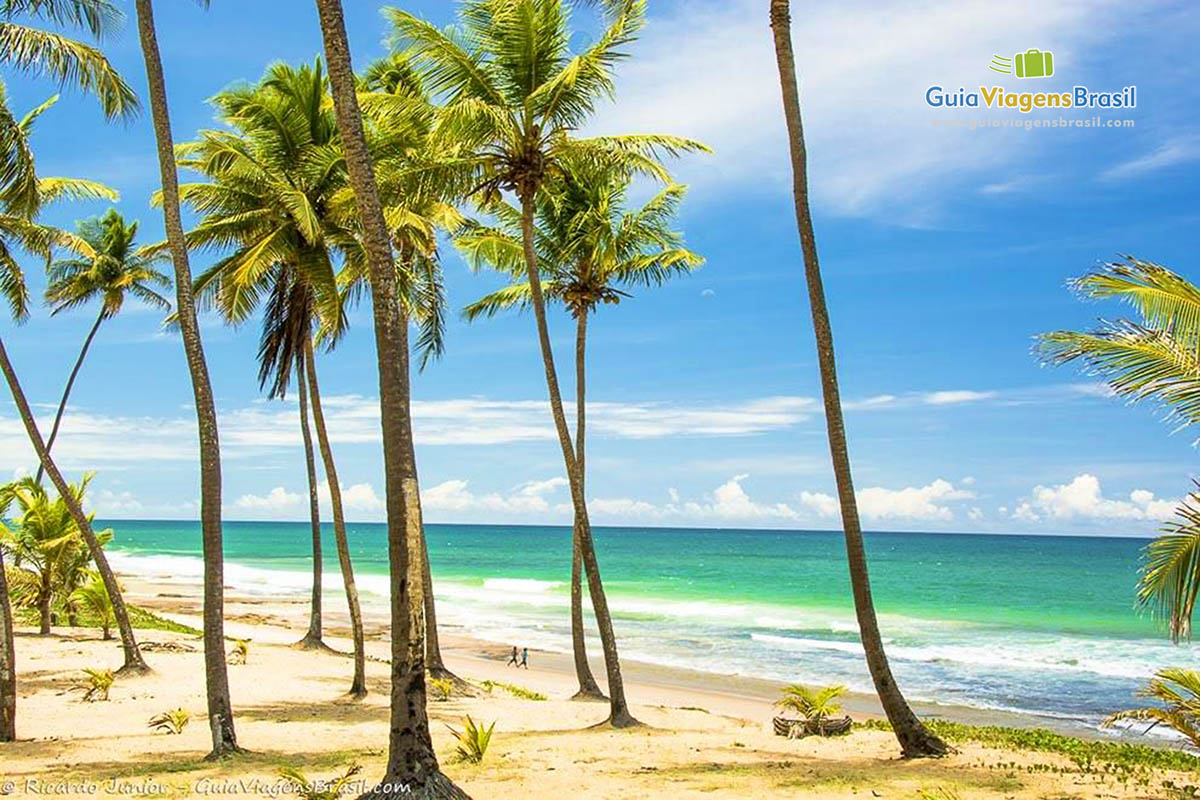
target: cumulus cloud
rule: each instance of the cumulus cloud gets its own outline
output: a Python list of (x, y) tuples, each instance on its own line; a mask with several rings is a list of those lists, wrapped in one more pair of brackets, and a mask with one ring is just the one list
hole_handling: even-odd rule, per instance
[(459, 479), (445, 481), (422, 491), (421, 496), (423, 509), (430, 512), (485, 512), (504, 515), (545, 515), (552, 511), (551, 501), (547, 498), (567, 485), (566, 478), (557, 477), (550, 479), (526, 482), (506, 493), (494, 492), (476, 494), (470, 490), (468, 481)]
[[(893, 519), (906, 520), (948, 521), (954, 518), (954, 510), (948, 503), (974, 498), (975, 494), (970, 489), (957, 488), (948, 481), (938, 478), (926, 486), (889, 489), (881, 486), (864, 488), (855, 492), (860, 514), (866, 519), (881, 520)], [(839, 506), (835, 498), (827, 494), (801, 492), (801, 502), (825, 518), (839, 515)]]
[(1138, 489), (1130, 492), (1127, 500), (1105, 497), (1098, 477), (1086, 473), (1077, 476), (1068, 483), (1049, 487), (1041, 485), (1035, 486), (1029, 497), (1014, 508), (1012, 515), (1015, 519), (1031, 523), (1046, 520), (1090, 519), (1095, 520), (1133, 520), (1162, 521), (1173, 515), (1177, 501), (1157, 497), (1150, 490)]
[[(234, 510), (256, 518), (283, 519), (307, 517), (309, 510), (309, 497), (307, 487), (297, 491), (293, 491), (278, 485), (264, 494), (248, 493), (240, 495), (231, 505)], [(372, 519), (380, 519), (386, 505), (370, 483), (360, 483), (342, 487), (341, 493), (343, 509), (347, 516)], [(327, 519), (331, 514), (331, 496), (327, 482), (323, 481), (318, 487), (318, 499), (322, 515)]]

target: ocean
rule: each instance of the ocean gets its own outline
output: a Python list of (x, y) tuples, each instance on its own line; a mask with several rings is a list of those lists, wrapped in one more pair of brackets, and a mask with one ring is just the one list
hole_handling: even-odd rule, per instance
[[(1197, 666), (1200, 645), (1171, 645), (1158, 627), (1134, 610), (1134, 590), (1143, 539), (1121, 538), (871, 532), (866, 538), (874, 598), (894, 673), (910, 699), (1014, 711), (1094, 728), (1112, 710), (1138, 705), (1133, 692), (1152, 672), (1167, 665)], [(623, 657), (656, 664), (814, 684), (841, 683), (857, 691), (872, 691), (858, 641), (841, 536), (836, 532), (634, 528), (596, 528), (599, 561)], [(426, 526), (441, 622), (481, 639), (563, 652), (570, 651), (568, 604), (570, 533), (566, 527), (433, 525)], [(229, 522), (225, 524), (226, 583), (241, 593), (306, 593), (310, 577), (308, 523)], [(124, 572), (198, 581), (201, 573), (199, 522), (111, 521), (113, 565)], [(364, 602), (382, 604), (388, 591), (384, 525), (348, 524), (348, 536)], [(326, 582), (333, 593), (340, 588), (331, 530), (326, 526)]]

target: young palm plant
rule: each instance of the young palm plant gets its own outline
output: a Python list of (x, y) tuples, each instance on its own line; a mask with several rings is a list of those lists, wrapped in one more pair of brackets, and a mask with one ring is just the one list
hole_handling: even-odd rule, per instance
[(101, 626), (103, 639), (107, 641), (112, 638), (113, 609), (112, 602), (105, 587), (103, 582), (96, 573), (90, 571), (88, 580), (74, 589), (69, 599), (75, 606), (84, 608)]
[(204, 567), (203, 592), (203, 629), (207, 707), (213, 749), (209, 757), (219, 758), (241, 751), (237, 744), (224, 647), (224, 567), (222, 543), (221, 470), (219, 438), (214, 398), (199, 329), (192, 287), (192, 279), (180, 208), (178, 183), (164, 74), (157, 38), (151, 0), (135, 0), (139, 39), (145, 63), (163, 195), (164, 221), (173, 264), (177, 314), (182, 342), (191, 379), (199, 442), (200, 480), (200, 510)]
[(1145, 732), (1161, 725), (1184, 736), (1193, 748), (1200, 749), (1200, 672), (1183, 668), (1167, 668), (1160, 671), (1138, 692), (1138, 696), (1158, 701), (1161, 705), (1121, 711), (1113, 714), (1105, 720), (1105, 726), (1110, 726), (1123, 721), (1148, 723)]
[(535, 245), (535, 205), (547, 177), (560, 172), (563, 159), (571, 156), (605, 163), (620, 162), (634, 169), (663, 177), (657, 156), (704, 148), (691, 140), (659, 135), (574, 138), (570, 136), (589, 118), (597, 101), (613, 93), (612, 69), (643, 23), (645, 3), (633, 0), (610, 21), (595, 44), (578, 54), (571, 54), (569, 12), (562, 0), (480, 0), (462, 4), (459, 25), (445, 30), (397, 8), (384, 11), (394, 26), (393, 47), (406, 52), (431, 95), (443, 102), (432, 136), (473, 163), (483, 204), (495, 202), (503, 192), (515, 193), (521, 212), (522, 248), (553, 418), (570, 487), (582, 559), (604, 651), (610, 701), (609, 724), (619, 728), (635, 725), (624, 695), (615, 636), (596, 557), (578, 460), (566, 419), (551, 346)]
[[(76, 251), (76, 257), (56, 261), (51, 265), (45, 297), (53, 315), (82, 306), (95, 299), (99, 300), (99, 312), (87, 335), (65, 386), (46, 445), (50, 452), (58, 435), (70, 394), (91, 345), (102, 323), (114, 317), (122, 310), (127, 294), (150, 306), (164, 311), (170, 309), (170, 302), (155, 290), (170, 286), (170, 280), (155, 267), (164, 256), (135, 246), (138, 222), (127, 223), (116, 209), (110, 209), (104, 216), (79, 223), (77, 233), (66, 242)], [(40, 484), (44, 470), (40, 465), (35, 478)]]
[(836, 480), (852, 590), (859, 629), (868, 667), (885, 713), (892, 726), (905, 757), (943, 756), (948, 752), (947, 746), (927, 729), (912, 711), (892, 675), (879, 628), (871, 593), (867, 562), (854, 490), (838, 382), (832, 332), (820, 269), (808, 194), (807, 159), (791, 34), (790, 3), (786, 0), (770, 0), (769, 11), (779, 74), (793, 176), (794, 203), (817, 350), (828, 439)]
[[(215, 305), (229, 323), (240, 324), (256, 310), (266, 295), (259, 349), (259, 381), (272, 398), (286, 395), (294, 364), (302, 384), (301, 426), (308, 428), (306, 405), (311, 405), (314, 427), (330, 493), (336, 545), (351, 619), (355, 667), (350, 694), (358, 699), (366, 695), (365, 648), (361, 609), (349, 551), (340, 484), (323, 412), (312, 341), (315, 326), (331, 347), (345, 329), (346, 321), (331, 249), (343, 260), (357, 258), (360, 249), (352, 231), (337, 225), (325, 211), (333, 193), (345, 183), (335, 118), (326, 104), (327, 82), (320, 61), (311, 66), (273, 65), (259, 84), (223, 91), (212, 100), (228, 130), (202, 131), (198, 141), (179, 146), (180, 165), (205, 175), (210, 181), (180, 186), (181, 199), (199, 214), (201, 222), (185, 236), (188, 247), (232, 250), (197, 278), (193, 289), (202, 303)], [(313, 564), (320, 563), (319, 517), (313, 519)], [(310, 514), (316, 490), (315, 469), (309, 472)], [(314, 593), (320, 591), (314, 566)]]
[(842, 708), (837, 699), (846, 693), (846, 687), (838, 685), (814, 688), (799, 684), (787, 685), (782, 691), (780, 699), (775, 702), (776, 707), (800, 714), (803, 718), (819, 727), (822, 722), (840, 713)]
[[(686, 189), (671, 183), (638, 210), (624, 210), (631, 177), (627, 171), (584, 161), (567, 167), (560, 176), (550, 181), (538, 200), (535, 242), (545, 301), (561, 303), (575, 320), (576, 416), (575, 449), (580, 480), (586, 488), (586, 349), (589, 317), (601, 304), (613, 306), (629, 295), (625, 287), (661, 285), (672, 277), (688, 273), (702, 264), (703, 259), (682, 246), (682, 236), (670, 227)], [(469, 321), (508, 309), (529, 307), (531, 296), (522, 250), (519, 209), (498, 203), (490, 210), (500, 224), (495, 227), (473, 227), (454, 240), (472, 267), (491, 266), (508, 275), (514, 282), (469, 305), (464, 312)], [(570, 595), (574, 662), (579, 686), (576, 699), (604, 697), (588, 666), (583, 628), (580, 531), (577, 525), (573, 534)]]
[[(1040, 335), (1037, 347), (1041, 360), (1056, 365), (1080, 361), (1089, 374), (1103, 378), (1113, 392), (1133, 402), (1147, 400), (1160, 404), (1168, 421), (1180, 429), (1200, 422), (1200, 288), (1165, 267), (1128, 256), (1072, 281), (1070, 285), (1085, 299), (1119, 299), (1133, 307), (1141, 320), (1102, 321), (1094, 331), (1081, 332), (1061, 330)], [(1194, 492), (1176, 509), (1176, 519), (1165, 524), (1162, 535), (1145, 547), (1138, 591), (1138, 604), (1164, 623), (1172, 640), (1190, 637), (1193, 612), (1200, 587), (1200, 495)]]
[(403, 311), (399, 278), (367, 138), (340, 0), (316, 0), (336, 117), (342, 140), (347, 170), (361, 224), (362, 240), (370, 287), (378, 366), (391, 592), (391, 693), (388, 756), (384, 779), (370, 795), (377, 797), (461, 798), (468, 797), (440, 769), (429, 729), (424, 661), (424, 615), (422, 569), (423, 554), (413, 544), (421, 538), (422, 522), (411, 417), (407, 318)]

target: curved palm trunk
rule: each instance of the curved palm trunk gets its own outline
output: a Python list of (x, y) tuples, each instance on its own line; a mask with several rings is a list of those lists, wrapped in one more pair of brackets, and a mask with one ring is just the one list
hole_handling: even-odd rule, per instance
[(192, 384), (199, 436), (201, 515), (204, 568), (203, 608), (206, 693), (212, 748), (209, 758), (219, 758), (241, 750), (237, 744), (224, 647), (221, 467), (216, 411), (197, 319), (192, 289), (192, 280), (180, 212), (178, 183), (163, 70), (156, 37), (151, 0), (136, 0), (139, 36), (146, 67), (163, 192), (163, 208), (166, 231), (174, 266), (177, 315)]
[(16, 698), (17, 690), (15, 660), (14, 635), (6, 574), (2, 551), (0, 551), (0, 742), (10, 742), (16, 740)]
[[(582, 600), (582, 560), (579, 525), (572, 525), (572, 561), (570, 590), (572, 645), (575, 669), (580, 688), (572, 699), (606, 699), (591, 670), (587, 659)], [(586, 488), (585, 448), (586, 444), (586, 415), (585, 411), (587, 310), (581, 310), (577, 318), (576, 341), (576, 396), (577, 412), (576, 445), (577, 466), (581, 487)]]
[(770, 0), (770, 14), (790, 146), (795, 207), (817, 348), (830, 452), (836, 479), (856, 614), (868, 667), (882, 705), (906, 757), (942, 756), (948, 752), (947, 746), (926, 729), (910, 708), (891, 674), (873, 604), (861, 529), (854, 491), (838, 385), (832, 333), (825, 298), (808, 198), (807, 163), (790, 30), (789, 0)]
[(354, 653), (354, 674), (349, 694), (357, 700), (368, 695), (365, 680), (365, 647), (362, 614), (347, 540), (341, 491), (334, 459), (323, 414), (311, 337), (305, 337), (305, 358), (307, 369), (307, 376), (314, 426), (330, 493), (336, 547), (349, 610)]
[(389, 568), (391, 583), (391, 687), (388, 761), (383, 781), (369, 794), (376, 797), (420, 798), (464, 798), (469, 797), (440, 771), (429, 728), (424, 657), (424, 620), (419, 551), (413, 550), (413, 537), (421, 531), (419, 495), (411, 421), (407, 327), (399, 306), (395, 265), (364, 131), (340, 0), (316, 0), (338, 126), (341, 132), (347, 167), (362, 225), (368, 261), (378, 365), (388, 531)]
[(296, 358), (299, 414), (309, 492), (313, 571), (311, 597), (310, 622), (308, 630), (297, 646), (303, 649), (322, 649), (326, 647), (322, 639), (323, 623), (322, 617), (323, 561), (317, 476), (311, 431), (309, 424), (306, 372), (306, 359), (304, 354), (298, 354)]
[[(85, 359), (87, 353), (105, 317), (104, 309), (102, 308), (100, 313), (85, 339), (82, 348), (66, 383), (46, 445), (47, 452), (51, 452), (57, 437), (68, 400), (77, 376)], [(40, 486), (44, 473), (44, 468), (39, 464), (35, 479)]]
[(521, 192), (523, 248), (538, 336), (550, 399), (551, 410), (562, 451), (574, 507), (574, 528), (580, 547), (580, 555), (588, 582), (590, 598), (599, 629), (605, 661), (610, 703), (609, 723), (614, 727), (629, 727), (639, 724), (629, 711), (624, 692), (614, 631), (594, 549), (581, 474), (567, 424), (556, 372), (546, 318), (544, 301), (534, 243), (534, 190), (526, 186)]
[(86, 515), (47, 451), (28, 403), (3, 343), (0, 338), (0, 370), (4, 375), (31, 443), (52, 484), (64, 501), (86, 544), (112, 602), (114, 618), (118, 625), (124, 653), (124, 664), (119, 672), (145, 673), (150, 672), (138, 647), (119, 585), (99, 542)]

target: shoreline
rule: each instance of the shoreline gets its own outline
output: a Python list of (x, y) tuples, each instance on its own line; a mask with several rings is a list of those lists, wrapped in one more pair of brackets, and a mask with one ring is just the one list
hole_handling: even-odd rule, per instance
[[(666, 692), (685, 703), (688, 697), (704, 699), (699, 704), (736, 719), (768, 720), (776, 713), (773, 704), (786, 681), (733, 673), (728, 673), (621, 658), (622, 674), (630, 700)], [(292, 644), (306, 631), (311, 598), (306, 593), (248, 594), (226, 586), (226, 636), (244, 638), (276, 644)], [(1169, 747), (1171, 740), (1129, 732), (1100, 730), (1084, 718), (1074, 718), (909, 699), (910, 705), (919, 716), (979, 726), (997, 726), (1026, 729), (1040, 728), (1075, 737), (1101, 741), (1124, 740)], [(201, 628), (199, 585), (138, 575), (121, 574), (130, 601), (171, 620), (196, 628)], [(473, 673), (504, 665), (514, 643), (489, 640), (467, 633), (456, 626), (442, 625), (439, 630), (442, 655), (451, 671)], [(531, 672), (568, 696), (576, 690), (573, 656), (570, 652), (530, 648)], [(387, 661), (387, 608), (381, 603), (365, 600), (362, 605), (368, 657)], [(342, 594), (325, 588), (323, 618), (328, 639), (337, 639), (341, 649), (350, 650), (348, 619)], [(846, 713), (858, 720), (885, 717), (877, 697), (872, 693), (849, 691), (842, 698)], [(599, 683), (607, 684), (603, 661), (597, 647), (590, 647), (588, 660)], [(507, 667), (510, 677), (526, 671)]]

